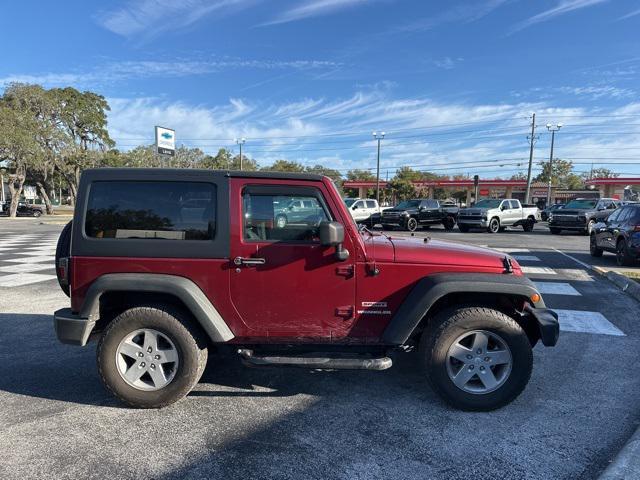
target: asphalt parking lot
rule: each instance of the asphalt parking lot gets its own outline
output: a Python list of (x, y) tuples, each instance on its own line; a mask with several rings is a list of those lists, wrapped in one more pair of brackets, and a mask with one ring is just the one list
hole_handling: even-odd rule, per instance
[(429, 390), (413, 354), (398, 355), (392, 369), (382, 372), (319, 372), (289, 369), (247, 369), (230, 355), (213, 355), (200, 385), (183, 401), (163, 410), (136, 410), (123, 407), (101, 386), (95, 367), (95, 343), (83, 349), (57, 343), (52, 326), (52, 312), (69, 304), (55, 281), (51, 255), (61, 225), (46, 225), (34, 220), (0, 221), (0, 452), (0, 478), (284, 478), (421, 478), (530, 478), (591, 479), (599, 475), (640, 423), (640, 379), (635, 368), (640, 348), (640, 326), (637, 302), (591, 271), (588, 264), (614, 265), (612, 254), (593, 260), (588, 253), (588, 237), (570, 234), (551, 236), (542, 225), (529, 234), (514, 230), (498, 234), (447, 232), (438, 227), (414, 234), (499, 248), (517, 257), (529, 277), (539, 285), (549, 306), (561, 312), (561, 339), (555, 348), (536, 347), (533, 377), (527, 389), (513, 404), (492, 413), (463, 413), (447, 407)]

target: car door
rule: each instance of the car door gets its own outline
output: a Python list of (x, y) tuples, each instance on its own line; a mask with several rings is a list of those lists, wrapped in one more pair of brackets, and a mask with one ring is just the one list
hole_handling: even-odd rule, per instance
[(354, 219), (359, 222), (364, 220), (367, 218), (366, 207), (365, 201), (359, 200), (354, 203), (351, 208), (352, 215)]
[(368, 200), (366, 201), (367, 213), (367, 218), (371, 218), (372, 215), (379, 213), (379, 208), (377, 208), (378, 203), (374, 200)]
[(596, 235), (597, 245), (606, 250), (611, 250), (615, 248), (615, 243), (612, 237), (614, 234), (614, 229), (618, 229), (618, 220), (622, 213), (623, 214), (625, 209), (624, 208), (612, 213), (608, 218), (600, 220), (597, 228), (596, 229)]
[[(288, 185), (270, 184), (252, 185), (250, 179), (231, 179), (231, 205), (232, 227), (230, 270), (230, 296), (234, 306), (245, 325), (253, 332), (250, 336), (265, 336), (276, 338), (300, 339), (304, 338), (331, 339), (345, 337), (352, 326), (355, 301), (355, 254), (351, 238), (347, 234), (343, 245), (351, 254), (346, 261), (338, 261), (335, 256), (336, 247), (320, 246), (318, 235), (320, 221), (337, 220), (344, 223), (336, 206), (329, 201), (330, 197), (324, 185), (310, 187), (308, 183), (291, 181)], [(274, 221), (278, 205), (292, 201), (312, 201), (314, 214), (282, 226)]]
[(522, 220), (522, 211), (521, 206), (518, 200), (510, 200), (509, 203), (510, 203), (509, 218), (509, 223), (512, 225), (518, 221)]

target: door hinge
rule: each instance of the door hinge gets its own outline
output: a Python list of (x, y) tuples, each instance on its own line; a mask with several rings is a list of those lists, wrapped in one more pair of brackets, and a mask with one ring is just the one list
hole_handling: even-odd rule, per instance
[(346, 319), (349, 319), (353, 317), (354, 307), (351, 305), (347, 306), (341, 306), (336, 308), (335, 313), (336, 316)]
[(341, 265), (343, 266), (338, 266), (336, 269), (336, 274), (340, 276), (343, 276), (348, 278), (353, 276), (354, 274), (354, 266), (352, 265)]

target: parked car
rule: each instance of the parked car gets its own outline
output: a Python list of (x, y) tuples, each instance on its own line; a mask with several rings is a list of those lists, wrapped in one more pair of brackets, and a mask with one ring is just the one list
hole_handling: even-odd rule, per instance
[(381, 213), (382, 211), (391, 208), (389, 207), (380, 207), (377, 200), (373, 199), (347, 198), (344, 201), (354, 221), (359, 224), (364, 224), (372, 227), (376, 224), (380, 223)]
[(386, 228), (401, 228), (410, 231), (414, 231), (419, 227), (426, 227), (438, 224), (442, 224), (446, 230), (454, 230), (459, 209), (455, 204), (447, 203), (432, 199), (413, 199), (402, 202), (395, 207), (383, 211), (380, 223)]
[(590, 236), (590, 252), (593, 257), (601, 257), (604, 251), (608, 252), (615, 253), (617, 264), (621, 266), (629, 265), (640, 260), (640, 204), (636, 203), (632, 203), (617, 209), (606, 218), (601, 220), (593, 226)]
[[(82, 346), (97, 339), (97, 372), (108, 390), (131, 406), (149, 408), (165, 407), (185, 396), (199, 380), (205, 368), (209, 348), (233, 353), (250, 366), (287, 366), (326, 370), (345, 369), (383, 370), (392, 366), (392, 356), (416, 347), (435, 391), (451, 404), (465, 410), (491, 410), (508, 404), (523, 391), (532, 373), (532, 348), (539, 341), (548, 346), (556, 345), (559, 333), (557, 315), (546, 307), (535, 285), (525, 277), (515, 258), (486, 248), (427, 239), (393, 238), (357, 228), (330, 178), (309, 174), (153, 169), (87, 169), (81, 176), (74, 219), (63, 229), (58, 242), (56, 261), (58, 280), (72, 305), (54, 312), (54, 328), (60, 342)], [(320, 206), (320, 223), (276, 225), (273, 220), (285, 199), (303, 202), (311, 198)], [(181, 212), (190, 198), (199, 198), (201, 214), (185, 220)], [(63, 373), (74, 375), (87, 370), (80, 366), (74, 374), (67, 365)]]
[(476, 203), (472, 208), (462, 209), (458, 216), (458, 227), (461, 232), (467, 232), (472, 228), (482, 228), (491, 233), (496, 233), (508, 227), (513, 227), (522, 226), (524, 231), (528, 232), (532, 231), (540, 216), (538, 208), (534, 206), (524, 207), (520, 204), (519, 200), (513, 199), (485, 199)]
[[(288, 197), (280, 198), (275, 198), (273, 206), (275, 224), (277, 228), (283, 228), (289, 224), (301, 224), (305, 225), (319, 222), (322, 215), (322, 207), (318, 202), (316, 198), (310, 197), (301, 197), (292, 200)], [(248, 215), (254, 215), (252, 211), (247, 211)]]
[(547, 221), (550, 213), (553, 213), (564, 208), (565, 204), (559, 203), (551, 205), (550, 206), (542, 210), (540, 214), (542, 222), (543, 221)]
[(614, 210), (619, 206), (619, 201), (612, 198), (603, 198), (599, 199), (589, 198), (580, 198), (569, 201), (564, 208), (556, 212), (551, 213), (548, 218), (550, 232), (553, 234), (559, 234), (562, 230), (577, 231), (586, 235), (590, 234), (595, 224), (605, 218)]
[[(16, 216), (21, 217), (39, 217), (43, 214), (43, 210), (40, 207), (20, 202), (17, 207)], [(8, 216), (9, 214), (10, 205), (9, 202), (5, 202), (0, 209), (0, 216)]]

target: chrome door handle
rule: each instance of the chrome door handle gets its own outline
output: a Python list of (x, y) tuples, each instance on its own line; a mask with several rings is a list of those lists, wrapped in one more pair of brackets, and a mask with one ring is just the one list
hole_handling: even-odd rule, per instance
[(242, 257), (235, 257), (233, 261), (233, 263), (237, 266), (253, 266), (262, 265), (266, 263), (266, 260), (263, 258), (258, 258), (252, 257), (248, 258)]

